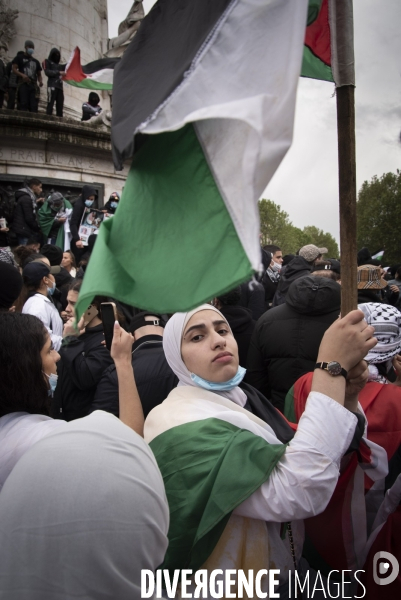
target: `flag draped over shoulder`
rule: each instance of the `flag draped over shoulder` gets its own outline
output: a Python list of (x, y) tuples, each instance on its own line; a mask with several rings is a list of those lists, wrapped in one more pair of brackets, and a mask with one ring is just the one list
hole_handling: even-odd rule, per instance
[[(40, 228), (45, 238), (49, 237), (50, 232), (53, 225), (56, 214), (52, 211), (48, 202), (46, 201), (43, 205), (38, 212), (38, 217)], [(56, 241), (55, 245), (59, 247), (64, 251), (65, 245), (65, 230), (64, 226), (60, 226), (58, 230)], [(70, 202), (64, 198), (63, 200), (65, 209), (72, 209), (73, 208)]]
[[(239, 517), (228, 526), (229, 535), (221, 539), (233, 510), (269, 479), (274, 468), (285, 453), (286, 445), (278, 442), (271, 427), (230, 400), (209, 392), (193, 387), (179, 386), (172, 391), (166, 400), (149, 414), (145, 427), (145, 439), (152, 449), (163, 477), (170, 511), (169, 545), (162, 568), (171, 570), (189, 568), (196, 570), (205, 565), (205, 560), (210, 559), (207, 568), (222, 566), (213, 564), (227, 553), (227, 559), (233, 560), (236, 568), (242, 568), (246, 553), (246, 544), (235, 543), (244, 538), (244, 528), (249, 538), (257, 530), (253, 543), (253, 563), (258, 563), (259, 557), (255, 558), (259, 551), (263, 569), (268, 563), (268, 540), (265, 522), (257, 520), (253, 525), (246, 519)], [(217, 545), (218, 560), (213, 553)]]
[(120, 58), (105, 58), (94, 61), (83, 66), (81, 65), (80, 50), (77, 46), (73, 52), (66, 66), (63, 81), (71, 85), (91, 90), (111, 90), (113, 87), (113, 77), (114, 69), (120, 60)]
[(114, 71), (112, 142), (115, 167), (121, 169), (124, 161), (133, 156), (132, 164), (118, 209), (113, 219), (103, 224), (81, 290), (78, 313), (83, 311), (95, 294), (105, 294), (142, 308), (163, 312), (188, 310), (250, 278), (260, 267), (258, 199), (272, 177), (292, 142), (296, 90), (301, 67), (308, 0), (199, 0), (183, 3), (178, 11), (174, 0), (160, 0), (144, 19), (138, 32)]
[(308, 17), (305, 39), (301, 76), (333, 82), (339, 87), (346, 85), (355, 85), (353, 53), (353, 17), (352, 0), (309, 0)]

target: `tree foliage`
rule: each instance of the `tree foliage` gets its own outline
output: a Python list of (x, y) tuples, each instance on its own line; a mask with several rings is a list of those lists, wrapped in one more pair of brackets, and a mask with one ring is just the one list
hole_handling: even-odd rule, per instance
[(271, 200), (262, 199), (259, 203), (259, 209), (262, 239), (262, 245), (271, 244), (276, 244), (282, 249), (283, 254), (296, 253), (302, 246), (312, 243), (320, 247), (326, 247), (328, 250), (328, 256), (332, 258), (338, 257), (339, 253), (338, 246), (332, 234), (326, 233), (314, 226), (304, 227), (303, 230), (293, 225), (289, 219), (289, 215)]
[(386, 173), (380, 178), (374, 176), (370, 182), (365, 181), (359, 192), (357, 204), (357, 240), (358, 248), (367, 247), (372, 254), (384, 249), (383, 264), (389, 265), (401, 262), (401, 173), (398, 169), (396, 173)]

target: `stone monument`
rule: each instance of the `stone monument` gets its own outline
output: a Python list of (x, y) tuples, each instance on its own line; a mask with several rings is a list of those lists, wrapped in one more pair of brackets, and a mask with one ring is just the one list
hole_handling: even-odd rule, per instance
[[(82, 104), (88, 97), (90, 91), (64, 84), (64, 117), (47, 116), (45, 112), (47, 100), (46, 89), (47, 79), (44, 75), (38, 114), (14, 110), (0, 109), (0, 192), (7, 189), (9, 193), (18, 189), (26, 178), (37, 177), (43, 181), (45, 194), (52, 189), (70, 194), (72, 199), (77, 196), (83, 184), (92, 183), (98, 190), (100, 207), (106, 201), (112, 191), (121, 192), (127, 173), (127, 167), (121, 172), (115, 172), (111, 154), (110, 127), (110, 96), (108, 92), (98, 91), (103, 112), (95, 121), (81, 122)], [(23, 48), (26, 39), (31, 39), (35, 45), (35, 57), (42, 63), (54, 46), (61, 49), (61, 62), (67, 62), (75, 46), (80, 46), (82, 65), (105, 56), (108, 49), (107, 0), (0, 0), (0, 45), (4, 42), (8, 57), (12, 59)], [(125, 48), (137, 21), (138, 5), (142, 8), (142, 2), (135, 2), (125, 21), (124, 32), (129, 32), (127, 39), (117, 45)]]
[(118, 30), (118, 36), (109, 40), (107, 55), (109, 57), (121, 57), (138, 30), (142, 20), (145, 16), (143, 7), (142, 0), (135, 0), (126, 18), (120, 24)]

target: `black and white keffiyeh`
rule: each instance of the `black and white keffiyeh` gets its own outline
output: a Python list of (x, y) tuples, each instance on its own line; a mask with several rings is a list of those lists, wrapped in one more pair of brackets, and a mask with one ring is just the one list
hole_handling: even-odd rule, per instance
[(401, 324), (401, 312), (391, 305), (380, 303), (363, 303), (357, 307), (364, 312), (366, 323), (374, 327), (375, 332), (374, 334), (378, 341), (377, 345), (369, 352), (365, 358), (369, 365), (383, 363), (387, 362), (399, 353), (401, 348), (401, 334), (400, 330)]

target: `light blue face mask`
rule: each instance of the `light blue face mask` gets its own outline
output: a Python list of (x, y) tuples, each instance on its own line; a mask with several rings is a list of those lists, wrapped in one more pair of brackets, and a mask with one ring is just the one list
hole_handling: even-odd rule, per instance
[(90, 208), (93, 204), (94, 200), (85, 200), (85, 203), (86, 207)]
[(31, 56), (34, 54), (34, 49), (30, 47), (29, 46), (26, 50), (26, 53)]
[(56, 288), (56, 284), (54, 281), (53, 284), (51, 288), (47, 287), (47, 289), (48, 295), (52, 296), (53, 295)]
[(209, 391), (229, 391), (240, 384), (244, 377), (246, 373), (246, 369), (240, 366), (239, 365), (236, 375), (228, 381), (219, 383), (215, 382), (211, 382), (191, 373), (191, 378), (194, 383), (198, 386)]
[(111, 202), (110, 204), (111, 208), (115, 208), (113, 209), (117, 208), (118, 204), (118, 202)]
[(54, 393), (57, 385), (58, 379), (58, 375), (53, 373), (49, 375), (44, 372), (44, 373), (48, 379), (49, 383), (49, 387), (48, 394), (49, 396), (53, 396)]

